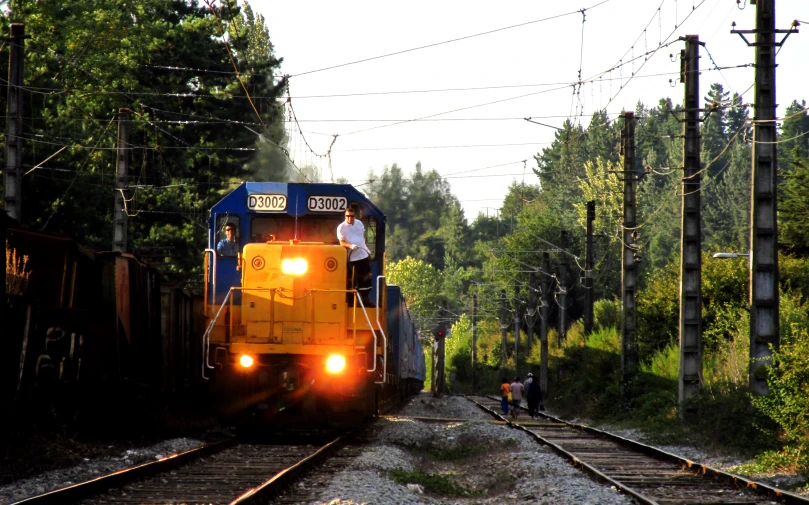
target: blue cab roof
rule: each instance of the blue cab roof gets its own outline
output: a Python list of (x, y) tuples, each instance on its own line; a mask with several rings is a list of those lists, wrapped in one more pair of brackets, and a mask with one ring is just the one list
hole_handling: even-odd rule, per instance
[(377, 207), (362, 193), (350, 184), (316, 183), (266, 182), (243, 182), (211, 208), (211, 214), (231, 213), (236, 214), (253, 213), (246, 208), (247, 197), (251, 194), (273, 194), (286, 195), (288, 204), (285, 210), (278, 213), (294, 216), (302, 216), (312, 213), (307, 208), (307, 199), (311, 196), (345, 196), (349, 202), (358, 204), (362, 209), (364, 215), (373, 216), (379, 221), (384, 222), (385, 217), (381, 210)]

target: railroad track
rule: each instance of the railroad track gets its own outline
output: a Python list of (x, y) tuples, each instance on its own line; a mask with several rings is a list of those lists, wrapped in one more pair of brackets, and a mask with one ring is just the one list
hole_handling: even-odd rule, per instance
[(118, 504), (189, 504), (196, 503), (237, 505), (262, 502), (279, 495), (296, 479), (340, 450), (354, 434), (339, 436), (322, 443), (297, 443), (293, 440), (270, 445), (237, 443), (234, 438), (118, 472), (86, 482), (20, 501), (12, 505), (80, 504), (85, 505)]
[(640, 503), (650, 505), (693, 505), (712, 504), (735, 505), (761, 505), (777, 503), (809, 505), (809, 499), (702, 465), (644, 444), (620, 437), (592, 428), (571, 424), (542, 413), (542, 421), (532, 421), (525, 415), (515, 421), (504, 418), (498, 413), (500, 409), (500, 398), (481, 396), (466, 397), (494, 416), (527, 432), (540, 442), (546, 445), (598, 480), (609, 484), (633, 497)]

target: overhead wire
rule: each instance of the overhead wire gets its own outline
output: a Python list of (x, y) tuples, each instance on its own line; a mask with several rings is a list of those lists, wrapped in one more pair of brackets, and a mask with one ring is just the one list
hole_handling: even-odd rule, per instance
[[(330, 66), (303, 72), (291, 75), (290, 77), (296, 77), (357, 64), (411, 52), (469, 39), (529, 25), (561, 18), (581, 12), (578, 10), (544, 18), (495, 29), (434, 43), (367, 58)], [(583, 10), (593, 9), (610, 1), (611, 0), (603, 0)]]
[(109, 122), (99, 136), (99, 138), (95, 145), (87, 154), (84, 161), (76, 172), (70, 183), (59, 198), (54, 203), (53, 210), (41, 228), (42, 232), (46, 229), (50, 221), (62, 206), (57, 203), (63, 200), (76, 181), (78, 175), (90, 160), (92, 154), (104, 139), (104, 135), (114, 121), (116, 119), (112, 118)]

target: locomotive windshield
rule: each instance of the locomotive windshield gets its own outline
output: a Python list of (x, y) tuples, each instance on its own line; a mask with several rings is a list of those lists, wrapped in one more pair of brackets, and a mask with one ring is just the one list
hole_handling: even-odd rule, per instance
[[(287, 241), (296, 238), (296, 221), (293, 216), (283, 215), (263, 215), (254, 217), (251, 221), (250, 234), (250, 242), (259, 243), (271, 240), (272, 235), (276, 241)], [(336, 234), (336, 229), (343, 220), (343, 215), (305, 215), (298, 218), (297, 227), (297, 239), (304, 242), (321, 242), (335, 245), (339, 244)], [(363, 222), (366, 232), (366, 242), (372, 252), (371, 258), (376, 257), (376, 221), (372, 218), (366, 218)]]

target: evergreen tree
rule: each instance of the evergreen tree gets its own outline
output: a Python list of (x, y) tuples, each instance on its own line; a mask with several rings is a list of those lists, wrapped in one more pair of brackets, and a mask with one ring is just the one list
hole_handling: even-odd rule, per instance
[[(708, 94), (704, 99), (706, 109), (710, 109), (710, 113), (704, 121), (700, 129), (701, 141), (701, 158), (703, 163), (707, 164), (721, 155), (727, 143), (727, 123), (726, 110), (729, 92), (724, 91), (722, 84), (715, 83), (710, 86)], [(717, 160), (708, 167), (708, 175), (713, 176), (719, 175), (725, 159)]]
[(736, 142), (743, 142), (749, 144), (751, 141), (751, 128), (748, 122), (749, 116), (749, 107), (742, 102), (742, 98), (738, 93), (734, 93), (731, 100), (731, 105), (727, 112), (727, 125), (726, 130), (728, 138), (736, 136)]
[(809, 222), (807, 218), (809, 214), (809, 159), (799, 157), (800, 147), (796, 146), (793, 151), (794, 169), (785, 178), (780, 196), (778, 217), (779, 223), (780, 241), (788, 247), (793, 252), (802, 256), (809, 256)]
[(809, 157), (809, 114), (808, 115), (805, 100), (798, 103), (795, 99), (786, 109), (780, 137), (782, 142), (778, 144), (779, 168), (783, 174), (787, 174), (793, 170), (794, 164), (794, 160)]
[(749, 144), (736, 143), (730, 149), (727, 170), (721, 175), (705, 177), (702, 183), (704, 247), (708, 249), (721, 249), (742, 252), (746, 252), (749, 248), (750, 197), (751, 185), (751, 156)]

